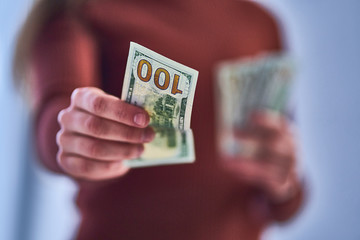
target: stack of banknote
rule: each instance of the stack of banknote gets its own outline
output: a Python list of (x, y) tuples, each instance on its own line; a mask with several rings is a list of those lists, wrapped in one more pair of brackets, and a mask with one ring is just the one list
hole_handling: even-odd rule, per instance
[(282, 54), (265, 54), (252, 58), (223, 62), (217, 67), (216, 90), (218, 146), (221, 153), (232, 156), (244, 154), (244, 143), (240, 141), (237, 136), (247, 124), (252, 113), (264, 110), (274, 115), (284, 114), (288, 109), (288, 105), (292, 82), (294, 69), (292, 60), (289, 56)]
[(152, 126), (156, 133), (155, 139), (151, 142), (146, 144), (144, 152), (140, 158), (125, 161), (124, 164), (130, 167), (140, 167), (169, 164), (182, 163), (190, 163), (195, 160), (193, 134), (190, 127), (190, 123), (192, 108), (198, 73), (197, 71), (174, 61), (163, 56), (138, 44), (131, 42), (122, 91), (122, 100), (134, 105), (144, 108), (149, 113), (150, 119), (150, 126)]

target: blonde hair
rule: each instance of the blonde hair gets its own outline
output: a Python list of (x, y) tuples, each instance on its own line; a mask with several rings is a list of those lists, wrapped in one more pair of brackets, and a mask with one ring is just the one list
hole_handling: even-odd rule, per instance
[(27, 91), (27, 79), (28, 65), (32, 47), (38, 35), (42, 29), (45, 24), (54, 16), (59, 13), (66, 11), (72, 11), (75, 9), (87, 0), (37, 0), (34, 4), (27, 17), (23, 25), (18, 34), (17, 39), (15, 50), (13, 58), (13, 74), (15, 85), (20, 89)]

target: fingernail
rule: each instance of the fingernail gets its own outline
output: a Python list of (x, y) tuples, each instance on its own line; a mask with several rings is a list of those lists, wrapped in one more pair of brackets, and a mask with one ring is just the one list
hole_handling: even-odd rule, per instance
[(145, 126), (146, 122), (146, 118), (145, 114), (139, 113), (135, 115), (134, 120), (135, 123), (140, 126)]
[(149, 128), (148, 128), (144, 131), (143, 138), (143, 142), (149, 142), (153, 140), (155, 136), (155, 133), (153, 129)]

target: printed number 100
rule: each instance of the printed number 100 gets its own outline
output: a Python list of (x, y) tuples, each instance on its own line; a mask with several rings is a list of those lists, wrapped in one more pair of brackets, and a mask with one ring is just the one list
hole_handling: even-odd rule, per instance
[[(166, 69), (162, 68), (157, 68), (154, 75), (154, 82), (155, 86), (161, 90), (167, 90), (170, 84), (170, 75), (168, 71)], [(151, 79), (152, 73), (152, 66), (150, 62), (144, 59), (143, 59), (139, 61), (137, 69), (137, 74), (140, 80), (147, 82)], [(175, 95), (176, 93), (182, 94), (182, 91), (178, 89), (178, 85), (180, 76), (176, 74), (174, 76), (171, 93)], [(147, 67), (147, 71), (145, 76), (142, 75), (142, 70), (144, 66), (145, 64)], [(164, 82), (161, 84), (159, 80), (161, 74), (165, 75), (164, 76)]]

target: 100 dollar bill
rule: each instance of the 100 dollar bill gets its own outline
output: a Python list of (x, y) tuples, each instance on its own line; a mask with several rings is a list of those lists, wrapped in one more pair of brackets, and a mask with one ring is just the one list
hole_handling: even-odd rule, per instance
[(294, 72), (294, 63), (291, 57), (283, 53), (278, 54), (274, 53), (268, 53), (252, 58), (248, 58), (235, 61), (230, 61), (224, 62), (218, 66), (217, 73), (217, 96), (216, 101), (218, 114), (217, 115), (217, 139), (219, 151), (223, 154), (233, 156), (241, 155), (244, 156), (246, 151), (244, 141), (237, 135), (245, 128), (249, 121), (250, 115), (257, 111), (266, 111), (271, 112), (274, 117), (287, 114)]
[(150, 143), (145, 144), (145, 151), (139, 159), (127, 160), (123, 163), (132, 168), (133, 167), (193, 162), (195, 159), (193, 135), (190, 126), (192, 107), (197, 80), (198, 75), (198, 71), (190, 68), (165, 57), (136, 43), (131, 42), (122, 91), (122, 100), (134, 105), (142, 107), (149, 113), (150, 119), (150, 126), (152, 126), (156, 133), (155, 139)]

